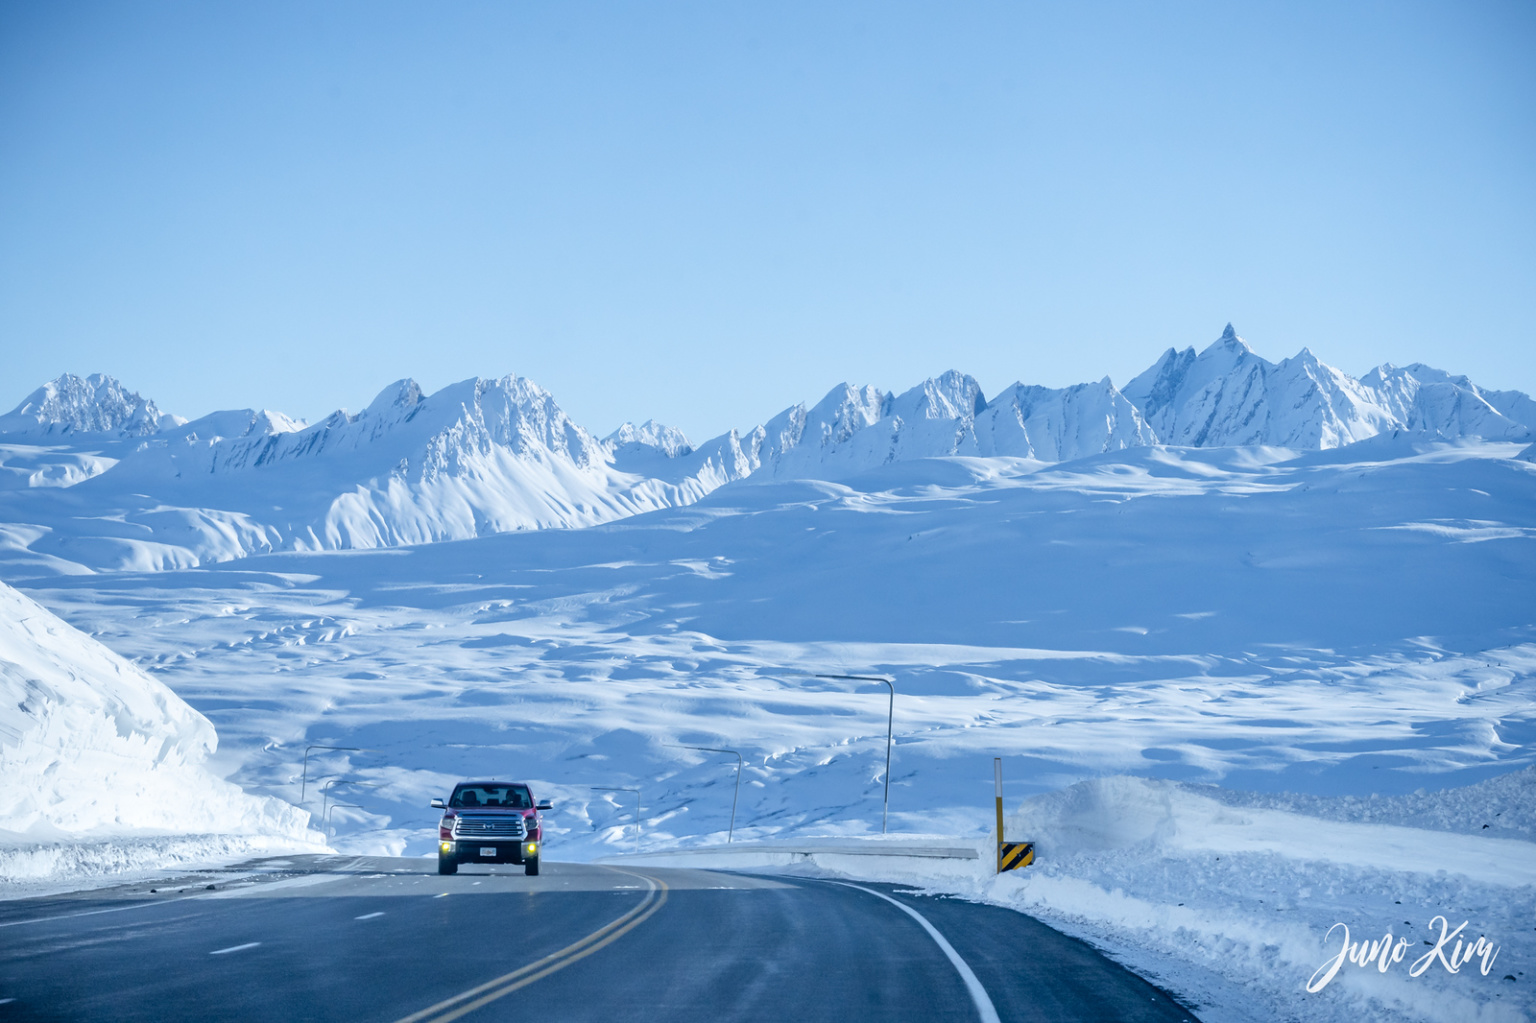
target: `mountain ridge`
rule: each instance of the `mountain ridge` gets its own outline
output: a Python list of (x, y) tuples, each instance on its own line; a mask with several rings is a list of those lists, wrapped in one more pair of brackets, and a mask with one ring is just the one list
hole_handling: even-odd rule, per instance
[(461, 539), (493, 532), (596, 525), (638, 513), (692, 503), (721, 486), (748, 479), (840, 479), (894, 462), (937, 457), (1004, 457), (1048, 464), (1148, 446), (1265, 447), (1321, 452), (1388, 434), (1405, 433), (1424, 440), (1536, 441), (1536, 402), (1518, 391), (1492, 391), (1432, 367), (1383, 365), (1357, 379), (1321, 361), (1308, 348), (1275, 364), (1261, 357), (1229, 325), (1204, 351), (1169, 349), (1122, 389), (1107, 378), (1060, 389), (1016, 383), (987, 399), (976, 379), (953, 369), (896, 394), (868, 385), (838, 384), (814, 405), (796, 404), (749, 431), (733, 430), (695, 445), (680, 430), (654, 422), (625, 424), (601, 440), (568, 417), (550, 392), (519, 376), (462, 380), (428, 394), (409, 377), (387, 385), (361, 413), (339, 410), (312, 426), (271, 411), (225, 410), (191, 421), (167, 414), (111, 377), (65, 375), (40, 387), (0, 421), (0, 525), (0, 557), (58, 558), (89, 569), (179, 567), (269, 551), (362, 548)]

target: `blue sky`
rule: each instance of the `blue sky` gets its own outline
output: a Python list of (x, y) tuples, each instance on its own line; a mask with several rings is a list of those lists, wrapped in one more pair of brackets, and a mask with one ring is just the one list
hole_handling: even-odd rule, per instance
[(1434, 363), (1492, 386), (1536, 390), (1536, 8), (1527, 3), (1118, 4), (365, 2), (312, 4), (0, 3), (0, 407), (61, 372), (108, 372), (182, 416), (255, 405), (315, 419), (340, 406), (359, 409), (390, 380), (413, 375), (431, 390), (462, 377), (522, 373), (549, 388), (578, 421), (598, 431), (653, 416), (700, 438), (760, 421), (843, 380), (901, 389), (953, 366), (976, 376), (990, 395), (1015, 380), (1059, 386), (1108, 375), (1122, 384), (1169, 346), (1206, 345), (1230, 319), (1262, 355), (1279, 360), (1304, 346), (1354, 374), (1382, 361)]

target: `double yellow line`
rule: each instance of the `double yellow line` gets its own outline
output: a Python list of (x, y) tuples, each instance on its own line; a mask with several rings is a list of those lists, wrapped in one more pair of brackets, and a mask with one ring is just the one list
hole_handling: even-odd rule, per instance
[(661, 880), (625, 871), (617, 871), (647, 882), (648, 889), (642, 901), (625, 914), (568, 946), (528, 965), (442, 1001), (430, 1007), (400, 1019), (395, 1023), (448, 1023), (568, 966), (613, 942), (654, 914), (667, 900), (669, 887)]

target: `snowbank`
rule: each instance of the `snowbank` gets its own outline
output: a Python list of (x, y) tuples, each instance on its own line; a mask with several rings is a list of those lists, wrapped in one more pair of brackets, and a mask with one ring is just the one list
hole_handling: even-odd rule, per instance
[[(1009, 822), (1011, 834), (1037, 838), (1041, 863), (1023, 874), (991, 879), (982, 886), (985, 897), (1025, 910), (1123, 952), (1138, 968), (1211, 1003), (1207, 1020), (1254, 1018), (1425, 1020), (1523, 1020), (1536, 1006), (1525, 969), (1536, 950), (1532, 927), (1536, 904), (1536, 848), (1528, 829), (1536, 801), (1536, 770), (1529, 769), (1466, 788), (1371, 800), (1262, 795), (1128, 777), (1098, 779), (1029, 800)], [(1477, 958), (1454, 974), (1431, 954), (1441, 931), (1436, 916), (1447, 918), (1450, 932), (1466, 920), (1465, 945), (1484, 937), (1500, 949), (1485, 975)], [(1326, 985), (1317, 971), (1344, 947), (1344, 927), (1351, 942), (1408, 939), (1402, 959), (1385, 969), (1346, 962)], [(1487, 837), (1482, 824), (1518, 816), (1521, 824), (1501, 831), (1523, 837)], [(1224, 1005), (1223, 988), (1241, 992), (1241, 1002)]]
[[(989, 842), (978, 862), (874, 855), (815, 856), (781, 864), (736, 862), (737, 869), (788, 869), (902, 883), (1019, 909), (1093, 943), (1187, 1001), (1206, 1023), (1261, 1021), (1410, 1021), (1512, 1023), (1533, 1018), (1536, 944), (1536, 846), (1529, 831), (1536, 805), (1536, 768), (1459, 789), (1370, 800), (1280, 796), (1124, 776), (1099, 778), (1030, 799), (1008, 820), (1009, 838), (1036, 841), (1037, 864), (1002, 876), (991, 873)], [(1482, 823), (1517, 817), (1503, 837), (1487, 837)], [(1373, 943), (1402, 953), (1365, 963)], [(1348, 941), (1357, 949), (1328, 979), (1326, 975)], [(722, 850), (715, 866), (729, 868), (733, 859)], [(1442, 932), (1451, 935), (1436, 955)]]
[(242, 834), (191, 834), (180, 836), (125, 837), (81, 842), (21, 843), (0, 846), (0, 899), (23, 898), (78, 891), (148, 879), (186, 870), (215, 868), (260, 856), (323, 851), (319, 846), (298, 843), (284, 835)]
[(0, 583), (0, 777), (0, 881), (147, 866), (156, 855), (184, 861), (197, 848), (219, 857), (248, 848), (317, 848), (307, 832), (308, 814), (276, 799), (251, 796), (210, 773), (203, 764), (218, 742), (211, 724), (165, 686), (10, 587)]

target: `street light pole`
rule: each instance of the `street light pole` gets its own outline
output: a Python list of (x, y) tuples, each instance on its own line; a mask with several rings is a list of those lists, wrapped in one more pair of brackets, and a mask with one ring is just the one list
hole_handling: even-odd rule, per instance
[(738, 763), (738, 769), (736, 775), (735, 792), (733, 796), (733, 803), (728, 834), (728, 844), (733, 841), (734, 824), (739, 796), (739, 789), (742, 766), (742, 758), (739, 752), (731, 749), (692, 746), (687, 744), (679, 747), (703, 751), (722, 753), (736, 756)]
[(824, 679), (852, 680), (887, 684), (889, 691), (887, 751), (884, 781), (884, 799), (882, 815), (882, 834), (887, 833), (890, 776), (893, 736), (894, 696), (895, 694), (893, 680), (884, 676), (872, 676), (833, 674), (817, 674), (812, 677)]
[(362, 808), (361, 804), (353, 804), (337, 803), (330, 805), (328, 809), (323, 813), (322, 817), (323, 825), (326, 828), (328, 835), (330, 830), (328, 818), (329, 812), (339, 807), (349, 807)]
[(384, 783), (370, 783), (342, 778), (330, 778), (321, 785), (322, 795), (322, 820), (325, 816), (325, 807), (329, 791), (333, 789), (335, 785), (350, 785), (358, 787), (384, 787)]
[(596, 791), (621, 791), (634, 793), (636, 797), (635, 823), (636, 827), (636, 853), (640, 852), (641, 826), (641, 816), (640, 793), (639, 788), (603, 786), (591, 786), (590, 788)]

